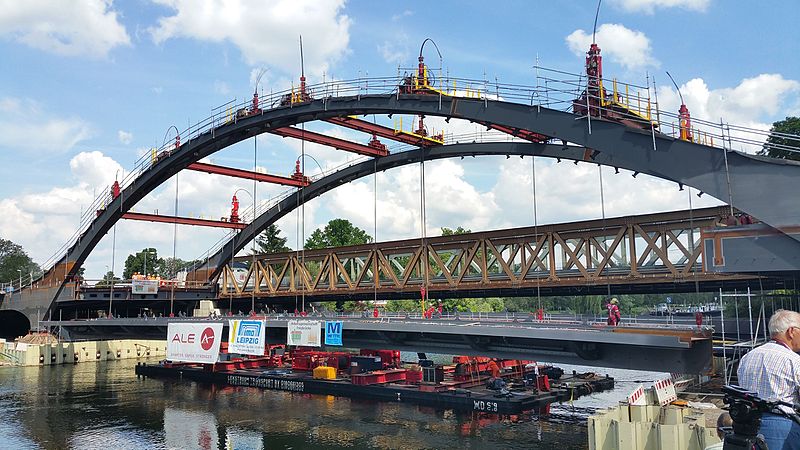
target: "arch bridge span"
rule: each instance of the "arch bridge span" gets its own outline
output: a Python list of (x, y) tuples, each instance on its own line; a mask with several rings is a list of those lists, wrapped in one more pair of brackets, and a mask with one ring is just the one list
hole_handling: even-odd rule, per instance
[[(571, 113), (541, 107), (494, 100), (410, 94), (395, 93), (324, 98), (261, 111), (257, 114), (230, 122), (212, 123), (209, 128), (170, 151), (168, 156), (158, 160), (150, 167), (145, 167), (98, 215), (45, 277), (58, 275), (63, 284), (51, 298), (51, 303), (57, 297), (67, 280), (71, 279), (99, 241), (126, 212), (146, 195), (177, 173), (203, 158), (243, 140), (271, 130), (300, 123), (358, 114), (414, 114), (459, 118), (487, 125), (498, 125), (511, 130), (525, 130), (574, 144), (583, 149), (583, 158), (599, 164), (628, 169), (691, 186), (718, 198), (731, 200), (733, 206), (778, 229), (783, 229), (800, 223), (800, 200), (790, 194), (800, 166), (796, 163), (756, 157), (675, 139), (661, 134), (628, 127), (619, 123), (578, 117)], [(785, 245), (795, 245), (800, 254), (800, 243), (795, 240)], [(768, 195), (773, 201), (763, 202)]]

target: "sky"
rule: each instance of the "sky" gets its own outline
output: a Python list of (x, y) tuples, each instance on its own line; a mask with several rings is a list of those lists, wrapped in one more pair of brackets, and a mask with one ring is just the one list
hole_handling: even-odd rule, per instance
[[(432, 38), (441, 53), (441, 71), (454, 76), (535, 86), (537, 65), (576, 74), (582, 72), (597, 4), (590, 0), (473, 2), (467, 1), (426, 2), (205, 0), (85, 0), (78, 2), (0, 0), (0, 237), (22, 245), (36, 262), (43, 264), (73, 235), (91, 202), (116, 179), (122, 179), (141, 157), (173, 137), (170, 127), (182, 129), (211, 115), (213, 109), (234, 99), (240, 102), (251, 97), (260, 73), (259, 92), (281, 91), (297, 84), (300, 73), (299, 35), (303, 40), (305, 74), (310, 83), (361, 77), (396, 76), (400, 67), (414, 67), (423, 39)], [(800, 114), (800, 59), (795, 56), (800, 5), (796, 0), (605, 0), (600, 7), (596, 37), (604, 58), (604, 76), (642, 85), (655, 82), (660, 109), (676, 112), (681, 102), (665, 71), (674, 78), (693, 117), (768, 130), (772, 122)], [(679, 190), (674, 183), (585, 164), (566, 164), (543, 159), (486, 157), (428, 162), (425, 166), (425, 233), (438, 236), (441, 227), (488, 230), (717, 205), (721, 201)], [(334, 218), (346, 218), (381, 241), (417, 237), (421, 234), (420, 169), (415, 165), (390, 170), (337, 188), (277, 222), (290, 247), (300, 248), (304, 238)], [(184, 170), (138, 203), (134, 211), (173, 214), (183, 216), (215, 218), (229, 216), (231, 196), (237, 191), (243, 210), (287, 191), (283, 187)], [(162, 257), (203, 258), (227, 230), (122, 221), (98, 245), (84, 265), (87, 279), (98, 278), (112, 267), (120, 275), (127, 255), (154, 246)], [(289, 175), (303, 150), (308, 176), (357, 160), (356, 155), (266, 134), (216, 152), (206, 162), (279, 175)], [(324, 123), (307, 125), (310, 129), (366, 144), (370, 136)], [(428, 118), (427, 126), (450, 135), (479, 131), (474, 125)], [(431, 45), (425, 45), (426, 62), (438, 68), (440, 59)], [(377, 116), (374, 121), (392, 126), (390, 119)]]

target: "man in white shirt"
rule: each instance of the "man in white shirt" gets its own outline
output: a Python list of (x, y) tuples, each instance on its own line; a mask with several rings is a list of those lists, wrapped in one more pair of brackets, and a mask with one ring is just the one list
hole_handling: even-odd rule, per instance
[[(800, 404), (800, 356), (796, 352), (800, 351), (800, 313), (784, 310), (777, 310), (769, 320), (769, 330), (773, 340), (750, 351), (742, 358), (737, 373), (740, 386), (749, 391), (754, 392), (762, 399), (773, 401), (777, 400), (796, 405)], [(800, 426), (789, 419), (776, 414), (764, 413), (759, 431), (763, 435), (770, 450), (800, 450)], [(779, 407), (787, 412), (792, 412), (791, 408), (783, 406)]]

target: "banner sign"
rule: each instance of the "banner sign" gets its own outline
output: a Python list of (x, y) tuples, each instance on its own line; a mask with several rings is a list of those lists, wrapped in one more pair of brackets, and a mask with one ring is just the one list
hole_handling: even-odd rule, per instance
[(300, 346), (306, 346), (321, 347), (321, 342), (320, 336), (321, 322), (319, 321), (299, 320), (289, 320), (287, 326), (287, 345)]
[(169, 322), (168, 327), (167, 359), (171, 361), (177, 361), (203, 363), (214, 363), (218, 361), (223, 324), (219, 323), (181, 323)]
[(134, 279), (132, 282), (132, 294), (157, 294), (159, 286), (159, 280), (138, 280)]
[(229, 328), (228, 353), (235, 353), (253, 355), (264, 355), (266, 338), (265, 340), (265, 334), (266, 322), (262, 320), (229, 320)]
[(338, 346), (342, 346), (342, 337), (343, 321), (325, 321), (325, 345)]

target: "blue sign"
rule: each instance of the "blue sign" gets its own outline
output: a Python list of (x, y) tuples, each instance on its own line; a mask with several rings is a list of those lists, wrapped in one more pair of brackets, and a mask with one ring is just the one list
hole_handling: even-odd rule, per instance
[(342, 346), (342, 335), (343, 321), (325, 321), (325, 345)]
[(672, 299), (671, 297), (666, 297), (666, 301), (667, 303), (671, 303)]
[(254, 320), (229, 320), (229, 327), (228, 350), (231, 353), (237, 353), (253, 355), (263, 355), (265, 348), (265, 331), (266, 325), (264, 321)]

